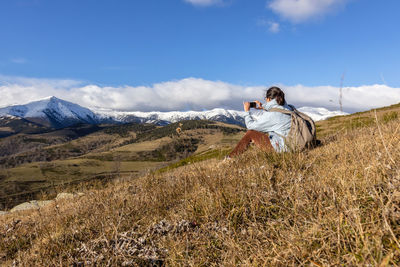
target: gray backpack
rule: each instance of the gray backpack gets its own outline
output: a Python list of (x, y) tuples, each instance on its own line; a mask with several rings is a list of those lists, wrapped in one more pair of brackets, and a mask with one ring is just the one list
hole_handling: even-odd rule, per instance
[(296, 110), (294, 106), (288, 105), (294, 110), (292, 111), (276, 108), (272, 108), (268, 111), (277, 112), (283, 113), (291, 116), (291, 127), (287, 137), (285, 137), (285, 143), (291, 151), (300, 151), (307, 147), (311, 147), (316, 140), (316, 130), (314, 121), (307, 115)]

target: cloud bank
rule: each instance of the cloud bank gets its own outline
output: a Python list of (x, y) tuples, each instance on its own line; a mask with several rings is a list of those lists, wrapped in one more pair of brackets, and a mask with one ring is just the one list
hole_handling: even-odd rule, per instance
[[(0, 76), (0, 107), (8, 106), (14, 104), (22, 104), (50, 96), (55, 96), (62, 99), (76, 103), (89, 108), (104, 108), (128, 111), (167, 111), (206, 110), (216, 108), (222, 108), (242, 110), (242, 101), (263, 100), (266, 86), (248, 86), (238, 85), (221, 81), (213, 81), (196, 78), (190, 78), (153, 84), (149, 86), (124, 86), (116, 87), (93, 85), (71, 80), (30, 79), (14, 77), (8, 77)], [(376, 84), (356, 87), (343, 87), (343, 106), (345, 111), (354, 112), (400, 103), (400, 88), (395, 88), (384, 85)], [(339, 88), (332, 86), (313, 86), (297, 85), (291, 86), (279, 85), (285, 92), (287, 101), (298, 107), (308, 106), (313, 107), (324, 107), (334, 111), (339, 109), (338, 99), (339, 95)]]
[(295, 23), (303, 22), (313, 18), (320, 17), (336, 9), (342, 5), (343, 5), (350, 0), (273, 0), (267, 3), (267, 7), (269, 8), (283, 18), (291, 21)]

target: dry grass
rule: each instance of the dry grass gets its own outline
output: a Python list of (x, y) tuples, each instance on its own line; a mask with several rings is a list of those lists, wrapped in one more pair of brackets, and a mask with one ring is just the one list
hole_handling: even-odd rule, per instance
[(316, 124), (318, 130), (317, 133), (318, 138), (326, 137), (333, 134), (340, 133), (350, 130), (375, 125), (376, 122), (375, 117), (376, 113), (381, 123), (386, 123), (392, 120), (396, 120), (399, 116), (400, 112), (400, 103), (390, 106), (376, 109), (362, 112), (360, 112), (345, 116), (338, 116), (326, 119), (328, 120), (318, 121)]
[(60, 203), (42, 210), (0, 217), (0, 256), (4, 265), (56, 266), (61, 265), (133, 266), (154, 265), (183, 266), (338, 266), (383, 266), (400, 264), (400, 120), (396, 118), (387, 123), (345, 131), (341, 134), (324, 140), (324, 145), (313, 150), (297, 154), (265, 154), (252, 150), (240, 157), (227, 162), (212, 160), (197, 163), (160, 174), (149, 174), (133, 181), (113, 183), (102, 189), (92, 189), (79, 199)]
[[(48, 146), (41, 152), (30, 150), (28, 154), (40, 154), (43, 161), (22, 164), (18, 163), (16, 167), (0, 169), (0, 210), (14, 206), (23, 202), (38, 198), (38, 194), (42, 191), (47, 193), (54, 192), (54, 186), (61, 187), (68, 187), (70, 183), (77, 183), (97, 179), (108, 179), (119, 174), (130, 177), (136, 177), (150, 170), (158, 169), (190, 155), (197, 147), (196, 154), (200, 154), (211, 148), (216, 149), (223, 147), (228, 148), (239, 139), (239, 135), (225, 129), (241, 129), (240, 127), (219, 123), (213, 123), (201, 121), (190, 121), (184, 126), (190, 130), (184, 130), (180, 137), (172, 137), (170, 126), (166, 126), (165, 132), (160, 131), (164, 128), (159, 127), (148, 133), (148, 137), (142, 134), (142, 140), (151, 139), (153, 134), (155, 139), (151, 141), (133, 142), (134, 132), (125, 133), (118, 127), (130, 127), (130, 125), (116, 126), (115, 132), (123, 133), (123, 137), (117, 134), (107, 134), (103, 132), (96, 132), (66, 143)], [(46, 144), (50, 142), (47, 136), (41, 135), (23, 139), (26, 144), (37, 143)], [(25, 161), (17, 156), (19, 160), (15, 160), (14, 156), (9, 156), (6, 162)], [(7, 140), (8, 148), (14, 146), (13, 141)], [(54, 159), (49, 161), (48, 155), (53, 155)], [(210, 129), (198, 128), (208, 126), (214, 127)], [(7, 151), (7, 146), (3, 146), (3, 152)], [(91, 151), (82, 155), (83, 151)], [(215, 130), (214, 126), (222, 127)], [(25, 155), (27, 160), (30, 155)]]

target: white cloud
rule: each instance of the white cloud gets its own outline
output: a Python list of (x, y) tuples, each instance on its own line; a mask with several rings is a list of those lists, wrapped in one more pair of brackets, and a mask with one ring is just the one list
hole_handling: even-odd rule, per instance
[(269, 32), (274, 33), (278, 33), (280, 30), (280, 24), (276, 22), (272, 21), (270, 21), (263, 19), (261, 19), (257, 21), (257, 24), (262, 27), (266, 27), (267, 28)]
[[(112, 87), (84, 84), (79, 81), (67, 80), (33, 79), (0, 76), (0, 107), (16, 104), (22, 104), (52, 95), (91, 108), (109, 108), (130, 111), (158, 111), (189, 110), (205, 110), (219, 107), (233, 109), (242, 109), (242, 101), (262, 100), (266, 86), (247, 86), (237, 85), (220, 81), (212, 81), (196, 78), (191, 78), (154, 84), (150, 86), (128, 86)], [(343, 88), (343, 105), (345, 111), (352, 112), (390, 105), (400, 102), (400, 89), (378, 84)], [(298, 107), (308, 106), (315, 107), (325, 107), (331, 110), (338, 110), (339, 87), (330, 86), (316, 86), (312, 87), (301, 85), (290, 86), (280, 85), (285, 92), (287, 101)]]
[(280, 24), (275, 22), (270, 22), (269, 25), (269, 31), (273, 33), (278, 33), (280, 30)]
[(267, 5), (270, 9), (285, 19), (287, 19), (295, 23), (299, 23), (316, 17), (320, 17), (334, 10), (338, 7), (344, 4), (350, 0), (270, 0)]
[(14, 104), (21, 104), (25, 103), (52, 95), (57, 96), (61, 98), (65, 98), (68, 94), (68, 89), (78, 86), (83, 84), (79, 81), (71, 80), (49, 79), (28, 78), (24, 77), (20, 77), (6, 76), (0, 75), (0, 107), (2, 107)]
[[(364, 85), (356, 87), (343, 87), (343, 107), (345, 111), (352, 112), (361, 111), (390, 105), (400, 103), (400, 88), (392, 87), (380, 84), (376, 84), (372, 85)], [(339, 109), (338, 99), (339, 97), (339, 88), (331, 86), (320, 86), (310, 87), (302, 85), (283, 87), (287, 93), (288, 98), (298, 106), (304, 106), (325, 107), (331, 109)]]
[(205, 6), (218, 5), (223, 4), (223, 0), (183, 0), (186, 2), (192, 4), (196, 6)]

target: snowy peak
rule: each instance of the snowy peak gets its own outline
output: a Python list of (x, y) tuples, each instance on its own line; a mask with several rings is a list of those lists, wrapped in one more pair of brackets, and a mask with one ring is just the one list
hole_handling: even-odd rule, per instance
[[(163, 125), (184, 120), (207, 120), (216, 121), (245, 126), (244, 119), (245, 112), (218, 108), (206, 111), (190, 111), (182, 112), (178, 111), (164, 112), (125, 112), (110, 110), (99, 109), (94, 112), (77, 104), (72, 103), (53, 96), (23, 105), (18, 105), (0, 108), (0, 116), (13, 116), (26, 119), (33, 122), (46, 126), (56, 128), (61, 128), (70, 126), (79, 123), (97, 124), (102, 123), (149, 123)], [(299, 111), (304, 112), (316, 121), (325, 119), (334, 116), (348, 114), (338, 111), (330, 111), (324, 108), (301, 107)], [(262, 113), (262, 111), (252, 110), (252, 114), (257, 117)]]
[(9, 115), (34, 120), (32, 121), (38, 122), (47, 126), (58, 128), (66, 127), (78, 123), (88, 123), (93, 124), (98, 122), (97, 116), (90, 110), (73, 103), (52, 96), (47, 98), (36, 101), (23, 105), (18, 105), (2, 108), (0, 110), (0, 116)]
[(100, 117), (111, 117), (120, 122), (133, 122), (150, 123), (165, 124), (172, 123), (184, 120), (206, 120), (217, 121), (240, 125), (244, 126), (244, 116), (245, 112), (217, 108), (212, 110), (206, 111), (190, 111), (182, 112), (178, 111), (162, 112), (121, 112), (110, 110), (96, 110)]
[(324, 120), (331, 117), (338, 116), (348, 115), (349, 114), (344, 112), (338, 111), (329, 111), (329, 110), (325, 108), (306, 107), (305, 107), (298, 108), (299, 111), (306, 114), (311, 117), (314, 121), (317, 121)]
[[(245, 111), (228, 110), (219, 108), (207, 111), (191, 111), (181, 112), (177, 111), (165, 112), (122, 112), (111, 110), (96, 110), (100, 117), (106, 117), (113, 118), (117, 121), (122, 122), (132, 122), (149, 123), (166, 124), (184, 120), (207, 120), (223, 122), (245, 126), (244, 119)], [(315, 121), (323, 120), (334, 116), (343, 115), (347, 115), (347, 113), (336, 111), (330, 111), (324, 108), (303, 107), (298, 109), (300, 111), (310, 116)], [(252, 115), (256, 117), (261, 115), (263, 111), (255, 110), (251, 110)]]

